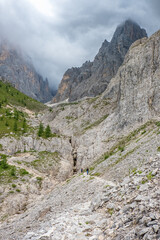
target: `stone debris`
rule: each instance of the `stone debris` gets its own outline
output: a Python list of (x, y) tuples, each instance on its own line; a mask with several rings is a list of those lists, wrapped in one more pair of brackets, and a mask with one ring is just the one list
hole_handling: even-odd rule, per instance
[[(160, 158), (156, 157), (152, 162), (148, 162), (141, 166), (140, 171), (142, 175), (146, 175), (150, 173), (148, 181), (144, 183), (136, 181), (136, 178), (139, 178), (139, 170), (126, 177), (121, 183), (117, 184), (106, 185), (107, 181), (99, 177), (90, 180), (90, 176), (85, 173), (78, 176), (73, 177), (70, 182), (58, 187), (54, 190), (40, 202), (35, 205), (23, 214), (16, 218), (11, 220), (7, 223), (1, 224), (0, 239), (11, 240), (9, 239), (30, 240), (63, 240), (116, 240), (121, 239), (125, 240), (146, 239), (159, 239), (160, 235), (160, 196), (159, 192), (160, 174)], [(16, 227), (16, 232), (13, 231)]]

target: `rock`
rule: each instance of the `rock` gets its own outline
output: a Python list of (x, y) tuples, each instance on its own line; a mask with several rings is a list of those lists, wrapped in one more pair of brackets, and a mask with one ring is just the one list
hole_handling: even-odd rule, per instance
[(138, 236), (144, 236), (149, 230), (149, 228), (142, 228), (144, 229), (140, 230), (138, 234), (140, 235)]
[(153, 229), (155, 233), (159, 233), (158, 232), (160, 228), (158, 225), (153, 225)]
[(139, 202), (143, 201), (142, 202), (150, 200), (149, 199), (149, 197), (141, 195), (138, 195), (135, 199), (135, 201)]
[(86, 96), (90, 96), (94, 97), (103, 92), (107, 87), (112, 77), (117, 73), (118, 69), (123, 62), (125, 56), (128, 50), (132, 43), (139, 39), (147, 36), (146, 31), (142, 29), (135, 23), (129, 20), (117, 27), (117, 28), (110, 43), (105, 40), (102, 45), (100, 49), (93, 62), (87, 62), (83, 64), (81, 68), (72, 68), (66, 71), (60, 84), (56, 95), (53, 100), (55, 102), (62, 101), (68, 98), (71, 102), (81, 98)]
[(147, 224), (148, 227), (151, 226), (158, 224), (158, 221), (156, 220), (149, 222)]
[(157, 168), (152, 171), (152, 176), (154, 176), (158, 173), (159, 169)]
[(44, 81), (42, 77), (36, 71), (31, 61), (26, 55), (24, 58), (24, 53), (19, 52), (21, 51), (16, 50), (16, 47), (11, 47), (7, 41), (0, 43), (0, 76), (2, 76), (5, 81), (8, 81), (20, 91), (33, 98), (40, 101), (45, 102), (51, 100), (52, 96), (52, 94), (47, 79)]
[(149, 215), (149, 217), (152, 219), (150, 220), (155, 220), (156, 218), (156, 214), (151, 212)]
[(0, 193), (1, 195), (4, 191), (4, 188), (2, 187), (0, 187)]
[(110, 203), (106, 205), (106, 208), (109, 209), (114, 209), (115, 208), (115, 204), (114, 203)]

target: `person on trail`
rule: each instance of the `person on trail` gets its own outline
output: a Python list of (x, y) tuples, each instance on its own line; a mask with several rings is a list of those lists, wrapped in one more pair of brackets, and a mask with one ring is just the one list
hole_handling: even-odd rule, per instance
[(81, 168), (81, 173), (83, 173), (83, 168)]
[(88, 167), (86, 170), (88, 176), (89, 171)]

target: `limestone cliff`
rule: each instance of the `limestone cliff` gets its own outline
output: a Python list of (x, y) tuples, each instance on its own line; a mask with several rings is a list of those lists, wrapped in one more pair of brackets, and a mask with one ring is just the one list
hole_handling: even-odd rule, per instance
[(0, 76), (3, 77), (20, 91), (33, 98), (42, 102), (46, 102), (50, 100), (51, 100), (52, 96), (51, 91), (48, 84), (48, 80), (46, 78), (45, 82), (42, 77), (36, 71), (30, 59), (23, 56), (22, 53), (14, 48), (9, 46), (10, 45), (6, 42), (2, 41), (0, 45)]
[(62, 101), (68, 98), (70, 102), (81, 98), (85, 96), (90, 96), (94, 97), (103, 92), (107, 87), (112, 77), (116, 74), (118, 69), (121, 65), (128, 50), (132, 43), (137, 40), (147, 36), (146, 31), (142, 29), (135, 23), (129, 20), (117, 27), (117, 28), (110, 43), (105, 40), (102, 45), (100, 49), (93, 62), (87, 62), (83, 64), (81, 68), (72, 68), (66, 71), (61, 82), (57, 93), (53, 100), (55, 102)]
[[(63, 111), (59, 111), (62, 109), (61, 105), (55, 111), (55, 114), (51, 113), (49, 118), (45, 116), (44, 122), (45, 121), (49, 120), (51, 125), (55, 127), (65, 134), (70, 135), (75, 135), (75, 139), (77, 147), (77, 156), (78, 170), (81, 166), (85, 167), (90, 165), (105, 153), (117, 141), (116, 139), (123, 134), (123, 135), (148, 122), (159, 118), (160, 104), (160, 96), (159, 91), (160, 83), (159, 79), (160, 73), (160, 33), (159, 31), (148, 38), (144, 38), (133, 43), (130, 48), (121, 67), (119, 69), (115, 77), (112, 78), (105, 92), (100, 97), (88, 99), (78, 102), (74, 105), (64, 105)], [(80, 137), (76, 137), (78, 133)]]

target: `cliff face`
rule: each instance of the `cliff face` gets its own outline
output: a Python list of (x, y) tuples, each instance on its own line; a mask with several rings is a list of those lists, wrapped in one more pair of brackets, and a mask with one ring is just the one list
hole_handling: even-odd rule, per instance
[[(160, 107), (160, 95), (159, 91), (160, 85), (160, 30), (149, 38), (145, 38), (138, 40), (132, 44), (126, 56), (122, 65), (114, 78), (112, 78), (107, 88), (102, 95), (96, 98), (87, 99), (74, 105), (70, 105), (58, 114), (56, 108), (54, 118), (52, 112), (49, 120), (45, 115), (45, 121), (50, 120), (50, 124), (65, 134), (72, 136), (75, 135), (77, 145), (77, 163), (79, 164), (78, 169), (82, 166), (84, 168), (90, 165), (105, 153), (112, 146), (114, 141), (116, 142), (115, 138), (120, 135), (125, 134), (152, 120), (159, 121)], [(77, 133), (79, 133), (79, 138), (76, 137)]]
[(118, 69), (121, 65), (128, 50), (132, 43), (137, 40), (147, 36), (146, 31), (142, 29), (135, 23), (129, 20), (128, 19), (125, 23), (117, 27), (117, 28), (110, 43), (105, 40), (102, 45), (100, 49), (93, 62), (87, 62), (83, 64), (81, 68), (73, 68), (66, 71), (61, 82), (57, 93), (53, 100), (55, 102), (62, 101), (68, 98), (70, 102), (86, 96), (90, 96), (94, 97), (103, 92), (107, 87), (112, 77), (117, 73)]
[(29, 59), (25, 59), (20, 52), (13, 48), (10, 48), (7, 43), (2, 42), (0, 45), (0, 76), (5, 78), (6, 80), (12, 84), (19, 90), (29, 96), (39, 101), (44, 102), (51, 100), (52, 96), (51, 91), (49, 88), (48, 81), (46, 78), (45, 82), (42, 77), (36, 71), (34, 67)]

